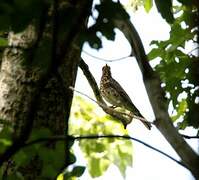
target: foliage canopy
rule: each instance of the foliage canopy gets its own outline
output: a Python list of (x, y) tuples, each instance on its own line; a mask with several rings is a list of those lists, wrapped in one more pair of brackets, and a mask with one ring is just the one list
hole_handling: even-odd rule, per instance
[[(181, 129), (191, 126), (198, 129), (199, 125), (199, 115), (198, 111), (199, 107), (199, 76), (198, 37), (199, 31), (197, 27), (199, 25), (197, 8), (199, 4), (197, 0), (185, 1), (187, 0), (178, 0), (177, 5), (173, 5), (171, 0), (154, 0), (143, 0), (135, 1), (131, 0), (130, 4), (136, 9), (143, 5), (148, 13), (153, 6), (154, 1), (160, 15), (170, 24), (171, 30), (169, 39), (165, 41), (159, 41), (155, 40), (151, 42), (152, 49), (148, 55), (150, 61), (158, 61), (154, 69), (160, 76), (162, 82), (162, 86), (166, 92), (166, 96), (169, 105), (173, 107), (174, 111), (171, 115), (174, 122), (178, 122), (178, 128)], [(52, 7), (53, 0), (1, 0), (0, 7), (0, 56), (2, 56), (3, 49), (8, 46), (7, 39), (7, 34), (9, 31), (20, 32), (26, 28), (30, 23), (34, 23), (38, 27), (45, 19), (51, 16), (51, 11), (46, 18), (43, 13)], [(92, 177), (101, 176), (108, 168), (113, 163), (118, 167), (123, 176), (125, 176), (125, 171), (127, 167), (132, 165), (132, 143), (128, 141), (109, 139), (102, 139), (98, 140), (83, 140), (79, 142), (79, 146), (85, 157), (88, 163), (88, 169)], [(129, 15), (122, 5), (117, 1), (107, 0), (105, 1), (101, 0), (98, 4), (94, 4), (90, 18), (94, 18), (94, 23), (88, 28), (86, 32), (82, 32), (80, 42), (88, 42), (92, 48), (98, 49), (102, 47), (101, 36), (105, 36), (109, 40), (115, 40), (115, 28), (114, 21), (119, 20), (129, 19)], [(108, 116), (99, 114), (96, 110), (96, 106), (84, 101), (81, 97), (76, 97), (73, 106), (70, 127), (72, 135), (103, 134), (119, 134), (123, 135), (127, 133), (120, 124)], [(48, 178), (53, 177), (59, 174), (59, 170), (64, 164), (64, 142), (57, 142), (53, 151), (37, 144), (20, 150), (14, 157), (16, 163), (16, 168), (29, 162), (35, 153), (39, 154), (45, 166), (41, 171), (43, 178)], [(73, 22), (71, 18), (76, 13), (67, 3), (61, 8), (59, 20), (63, 25), (59, 31), (59, 40), (61, 40), (64, 32), (68, 30)], [(9, 127), (3, 129), (0, 133), (1, 154), (6, 148), (12, 144), (10, 136), (11, 133)], [(64, 170), (66, 179), (78, 177), (83, 174), (85, 168), (81, 166), (76, 166), (70, 171)], [(40, 129), (32, 133), (30, 140), (34, 140), (38, 138), (49, 137), (51, 134), (48, 129)], [(43, 57), (40, 59), (50, 59), (44, 57), (49, 55), (45, 48), (51, 49), (47, 46), (48, 42), (44, 42), (44, 49), (38, 52), (38, 56)], [(16, 170), (12, 178), (23, 179), (23, 175)], [(69, 155), (72, 165), (76, 160), (75, 156), (71, 151)], [(186, 50), (192, 44), (194, 45), (193, 49)], [(44, 67), (48, 62), (42, 62), (41, 63)], [(62, 179), (65, 177), (61, 175), (57, 179)], [(0, 176), (4, 176), (1, 168)], [(94, 16), (94, 10), (98, 15)]]

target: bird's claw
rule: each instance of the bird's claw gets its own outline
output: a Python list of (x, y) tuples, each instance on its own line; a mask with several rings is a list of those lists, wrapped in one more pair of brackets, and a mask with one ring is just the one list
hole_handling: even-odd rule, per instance
[(114, 109), (118, 107), (113, 105), (108, 107)]

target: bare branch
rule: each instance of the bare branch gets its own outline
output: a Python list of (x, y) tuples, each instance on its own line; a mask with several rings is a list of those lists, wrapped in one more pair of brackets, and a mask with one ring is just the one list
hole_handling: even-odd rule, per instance
[(181, 134), (181, 136), (187, 139), (199, 139), (199, 136), (197, 134), (196, 136), (192, 136)]
[[(189, 56), (194, 55), (192, 53), (197, 50), (199, 49), (199, 46), (197, 46), (197, 47), (193, 49), (189, 52), (187, 53)], [(198, 54), (198, 51), (197, 52)]]
[(110, 106), (104, 105), (103, 103), (99, 102), (98, 102), (86, 94), (82, 92), (77, 90), (70, 86), (69, 89), (71, 89), (71, 90), (80, 94), (86, 97), (97, 104), (104, 109), (110, 109), (107, 111), (114, 113), (113, 111), (115, 111), (115, 113), (118, 113), (126, 117), (129, 117), (129, 119), (133, 119), (134, 118), (141, 121), (151, 123), (149, 124), (153, 124), (153, 123), (148, 121), (144, 118), (137, 116), (131, 113), (120, 112), (115, 110), (115, 108), (113, 108)]
[(186, 168), (187, 168), (186, 165), (179, 161), (174, 158), (166, 153), (156, 148), (141, 140), (130, 136), (123, 135), (115, 135), (109, 134), (111, 135), (94, 135), (76, 136), (67, 136), (69, 137), (61, 136), (54, 136), (46, 138), (40, 138), (29, 142), (25, 144), (24, 144), (23, 148), (36, 144), (45, 142), (60, 141), (70, 140), (74, 141), (75, 140), (94, 139), (98, 139), (107, 138), (112, 139), (110, 138), (115, 138), (128, 140), (132, 140), (141, 144), (161, 154), (177, 163), (182, 166)]
[(130, 55), (126, 56), (114, 59), (106, 59), (99, 57), (93, 55), (84, 50), (82, 50), (82, 52), (93, 58), (96, 58), (94, 59), (106, 62), (113, 62), (125, 60), (130, 57), (132, 56)]
[[(144, 121), (148, 122), (147, 120), (138, 116), (135, 116), (135, 115), (117, 111), (107, 105), (103, 99), (100, 93), (100, 91), (96, 82), (93, 76), (90, 71), (88, 66), (84, 61), (82, 58), (79, 65), (87, 79), (92, 89), (97, 100), (97, 101), (94, 100), (87, 95), (78, 91), (81, 94), (87, 97), (98, 104), (106, 113), (121, 121), (123, 123), (124, 127), (125, 128), (131, 122), (133, 118), (139, 119), (140, 121)], [(151, 123), (150, 121), (149, 123)]]

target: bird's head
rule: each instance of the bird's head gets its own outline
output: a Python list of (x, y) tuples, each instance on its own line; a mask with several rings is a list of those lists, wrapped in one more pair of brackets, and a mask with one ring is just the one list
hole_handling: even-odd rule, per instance
[(106, 63), (105, 67), (104, 65), (102, 69), (102, 74), (106, 76), (111, 76), (111, 74), (110, 65), (109, 67)]

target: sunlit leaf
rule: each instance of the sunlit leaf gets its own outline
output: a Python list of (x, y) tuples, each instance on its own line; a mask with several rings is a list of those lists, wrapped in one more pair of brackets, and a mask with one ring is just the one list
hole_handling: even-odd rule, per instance
[[(79, 144), (84, 156), (88, 163), (87, 167), (92, 177), (96, 177), (100, 176), (107, 170), (109, 166), (113, 163), (118, 167), (123, 175), (127, 167), (132, 165), (132, 141), (112, 138), (105, 139), (81, 140)], [(123, 135), (127, 134), (127, 130), (124, 129), (122, 124), (111, 117), (107, 115), (105, 115), (103, 111), (98, 107), (92, 103), (87, 102), (87, 101), (80, 97), (75, 97), (74, 101), (73, 101), (70, 125), (71, 134), (78, 135), (96, 135), (117, 134)]]
[[(199, 75), (198, 70), (198, 57), (191, 53), (187, 53), (187, 44), (195, 41), (197, 30), (198, 23), (195, 22), (197, 18), (193, 18), (190, 21), (190, 17), (195, 17), (195, 11), (193, 6), (187, 7), (181, 6), (174, 8), (179, 11), (181, 15), (177, 17), (175, 22), (171, 26), (170, 36), (168, 40), (162, 41), (152, 41), (151, 45), (155, 46), (148, 55), (149, 59), (153, 61), (155, 58), (159, 57), (159, 63), (156, 63), (154, 70), (159, 73), (161, 80), (164, 84), (164, 90), (169, 94), (168, 99), (172, 103), (174, 110), (177, 114), (174, 116), (172, 116), (173, 121), (176, 121), (179, 129), (184, 129), (189, 126), (193, 126), (195, 128), (199, 127), (197, 110), (199, 106), (197, 100), (199, 92), (198, 88), (199, 84), (199, 80), (198, 79)], [(182, 95), (185, 96), (186, 94), (186, 100), (178, 100)], [(198, 47), (193, 45), (193, 49)], [(163, 4), (167, 2), (165, 0)], [(180, 120), (180, 122), (177, 121)]]
[(151, 9), (153, 5), (153, 0), (145, 0), (144, 3), (144, 7), (147, 13), (148, 12), (151, 10)]
[(187, 103), (186, 99), (183, 99), (179, 104), (178, 108), (176, 109), (177, 113), (177, 115), (173, 116), (172, 115), (172, 120), (175, 121), (182, 116), (184, 116), (184, 114), (186, 111), (187, 107)]

